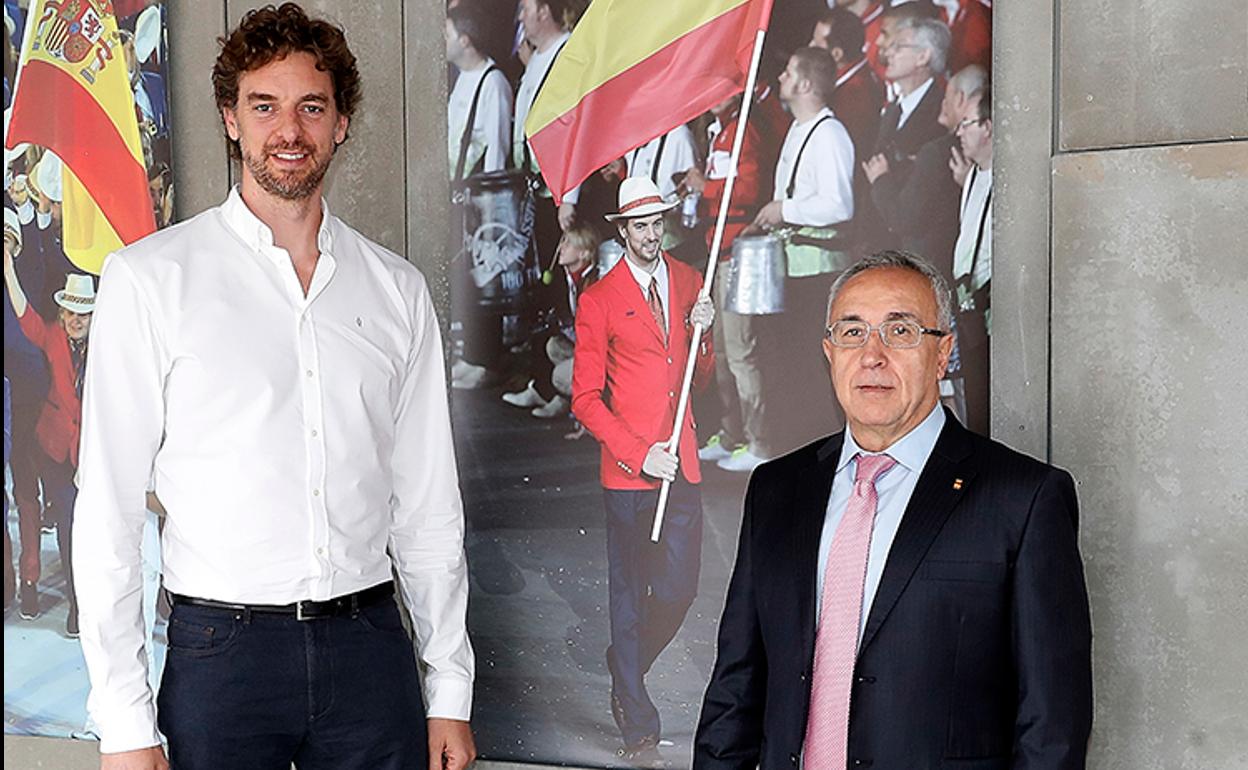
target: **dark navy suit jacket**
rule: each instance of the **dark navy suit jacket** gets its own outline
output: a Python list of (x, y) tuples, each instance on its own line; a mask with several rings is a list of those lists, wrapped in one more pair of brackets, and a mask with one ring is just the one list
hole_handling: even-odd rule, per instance
[[(1092, 715), (1089, 609), (1077, 541), (1077, 501), (1071, 475), (969, 432), (946, 412), (946, 424), (916, 486), (890, 550), (863, 634), (851, 697), (848, 767), (881, 770), (1083, 768)], [(820, 534), (843, 434), (837, 434), (756, 468), (749, 484), (737, 558), (720, 627), (717, 659), (698, 726), (693, 767), (698, 770), (771, 770), (797, 767), (805, 731), (815, 633), (815, 580)]]

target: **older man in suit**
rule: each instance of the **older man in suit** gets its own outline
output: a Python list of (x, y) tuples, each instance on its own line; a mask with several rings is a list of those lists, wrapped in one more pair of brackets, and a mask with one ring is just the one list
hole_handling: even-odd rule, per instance
[(938, 384), (952, 351), (950, 290), (936, 269), (907, 252), (881, 252), (853, 266), (833, 286), (825, 348), (836, 394), (847, 416), (847, 430), (757, 468), (748, 489), (737, 560), (721, 623), (717, 658), (696, 737), (694, 768), (803, 768), (810, 770), (857, 768), (1083, 769), (1091, 722), (1090, 619), (1077, 538), (1077, 505), (1071, 476), (966, 430), (938, 405)]
[[(608, 215), (625, 246), (625, 255), (610, 272), (584, 293), (576, 316), (572, 411), (601, 444), (601, 474), (606, 512), (611, 646), (606, 651), (611, 680), (611, 711), (625, 742), (620, 755), (630, 759), (653, 758), (661, 734), (660, 714), (646, 691), (644, 678), (652, 663), (676, 634), (696, 594), (700, 562), (702, 519), (697, 451), (692, 412), (686, 412), (676, 448), (669, 446), (694, 323), (709, 327), (714, 314), (710, 299), (702, 294), (699, 273), (661, 251), (663, 213), (677, 204), (664, 201), (649, 177), (631, 177), (619, 186), (619, 212)], [(660, 543), (650, 543), (649, 532), (662, 480), (673, 482)], [(699, 382), (710, 376), (714, 363), (708, 334), (697, 352), (696, 370)]]

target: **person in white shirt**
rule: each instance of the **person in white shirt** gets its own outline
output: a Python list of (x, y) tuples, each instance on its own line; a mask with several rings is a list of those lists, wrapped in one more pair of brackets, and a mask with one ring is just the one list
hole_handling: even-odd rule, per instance
[(452, 181), (458, 181), (478, 172), (497, 172), (505, 167), (510, 147), (510, 123), (512, 108), (511, 88), (504, 74), (493, 59), (482, 53), (486, 31), (484, 22), (474, 4), (462, 4), (447, 10), (446, 32), (447, 60), (458, 69), (459, 74), (448, 100), (448, 158)]
[(956, 158), (949, 162), (954, 175), (965, 174), (960, 205), (960, 228), (953, 256), (953, 272), (955, 289), (956, 367), (951, 377), (961, 376), (966, 403), (967, 426), (987, 432), (989, 403), (990, 285), (992, 273), (992, 144), (991, 87), (986, 86), (968, 98), (966, 116), (958, 125), (956, 131), (968, 168), (960, 168)]
[[(823, 394), (821, 407), (813, 413), (833, 416), (840, 414), (826, 387), (827, 371), (818, 358), (808, 354), (819, 345), (828, 291), (837, 274), (849, 263), (844, 231), (854, 214), (853, 177), (855, 157), (852, 139), (828, 106), (837, 78), (835, 61), (827, 50), (807, 46), (793, 53), (779, 79), (781, 99), (794, 118), (781, 149), (774, 180), (774, 199), (760, 210), (753, 224), (770, 229), (785, 227), (794, 229), (786, 247), (788, 281), (785, 285), (785, 312), (778, 318), (779, 342), (785, 360), (795, 364), (769, 396), (779, 420), (777, 444), (792, 446), (838, 424), (816, 425), (809, 418), (810, 408), (798, 409), (809, 392)], [(748, 452), (717, 462), (720, 468), (748, 473), (765, 459)]]
[[(167, 738), (171, 763), (178, 768), (425, 768), (429, 758), (446, 768), (464, 768), (475, 755), (469, 723), (475, 663), (466, 630), (467, 581), (462, 507), (453, 452), (438, 326), (425, 280), (412, 265), (332, 217), (321, 197), (324, 175), (346, 133), (360, 95), (359, 75), (341, 30), (289, 4), (249, 12), (224, 41), (212, 77), (232, 155), (241, 158), (241, 183), (221, 205), (111, 255), (103, 270), (84, 399), (73, 560), (81, 595), (82, 645), (92, 685), (88, 706), (101, 738), (102, 768), (167, 768), (157, 729)], [(164, 580), (173, 602), (163, 680), (155, 703), (146, 672), (139, 552), (148, 482), (168, 515), (162, 538)], [(415, 656), (395, 601), (392, 574), (397, 574), (416, 640)]]

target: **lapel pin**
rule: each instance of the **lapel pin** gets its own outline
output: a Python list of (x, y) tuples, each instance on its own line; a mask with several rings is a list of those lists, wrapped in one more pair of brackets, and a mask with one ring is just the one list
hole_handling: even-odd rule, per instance
[(960, 478), (955, 478), (953, 482), (953, 490), (961, 490), (963, 485), (963, 480)]

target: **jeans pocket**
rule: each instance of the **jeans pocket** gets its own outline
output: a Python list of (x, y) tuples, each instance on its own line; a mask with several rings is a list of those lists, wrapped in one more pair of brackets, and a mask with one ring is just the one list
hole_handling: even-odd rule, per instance
[(397, 603), (391, 600), (377, 602), (369, 606), (360, 608), (355, 616), (358, 622), (371, 630), (408, 636), (408, 630), (404, 627)]
[(217, 654), (232, 646), (242, 632), (243, 624), (240, 618), (226, 611), (206, 611), (196, 612), (194, 608), (175, 608), (173, 615), (170, 619), (166, 631), (169, 651), (196, 657), (205, 657)]

